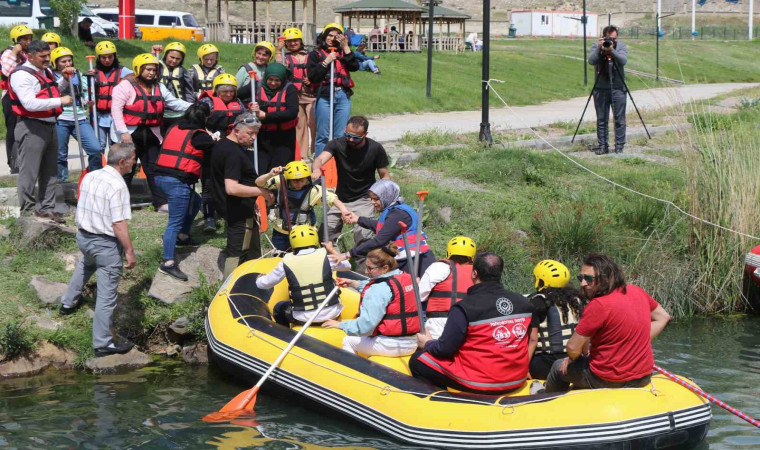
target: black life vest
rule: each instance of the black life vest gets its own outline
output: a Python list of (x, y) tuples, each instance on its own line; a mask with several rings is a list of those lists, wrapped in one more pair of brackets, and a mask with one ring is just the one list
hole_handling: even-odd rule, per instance
[(547, 299), (545, 295), (540, 293), (535, 293), (530, 299), (540, 299), (545, 302), (547, 309), (546, 317), (538, 328), (538, 340), (536, 349), (536, 353), (557, 354), (565, 354), (567, 343), (574, 332), (577, 326), (579, 318), (576, 317), (571, 309), (568, 310), (568, 320), (565, 322), (559, 309), (551, 300)]
[[(307, 311), (316, 310), (320, 304), (335, 287), (329, 260), (325, 248), (320, 248), (309, 254), (304, 255), (286, 254), (282, 261), (285, 272), (292, 304), (295, 311)], [(330, 301), (327, 306), (331, 306), (339, 303), (339, 298), (336, 294)]]
[(192, 144), (192, 138), (197, 133), (206, 131), (201, 129), (180, 129), (178, 125), (170, 128), (163, 141), (156, 164), (159, 166), (181, 171), (192, 175), (196, 178), (200, 178), (204, 152), (195, 148)]
[[(41, 88), (34, 96), (38, 99), (45, 99), (60, 98), (60, 94), (55, 76), (52, 71), (48, 69), (44, 70), (42, 74), (38, 71), (25, 66), (17, 66), (11, 74), (11, 76), (20, 71), (27, 72), (36, 78), (40, 84)], [(22, 117), (37, 118), (45, 118), (56, 117), (62, 113), (62, 107), (58, 107), (48, 110), (31, 112), (25, 109), (19, 99), (9, 82), (9, 86), (8, 93), (11, 103), (12, 110), (14, 114)]]
[(183, 94), (186, 88), (186, 76), (187, 71), (184, 67), (180, 66), (171, 69), (161, 60), (161, 75), (160, 82), (164, 84), (175, 97), (184, 100), (184, 96)]
[(95, 83), (96, 93), (96, 108), (98, 112), (111, 113), (112, 93), (115, 86), (121, 82), (121, 66), (113, 68), (107, 75), (100, 70), (96, 70), (96, 79)]
[(143, 125), (152, 127), (160, 125), (162, 123), (164, 107), (165, 103), (158, 84), (155, 84), (150, 95), (134, 80), (129, 81), (136, 93), (135, 101), (129, 105), (125, 105), (123, 111), (125, 124), (133, 126)]
[[(287, 109), (286, 103), (287, 97), (286, 91), (290, 83), (286, 83), (270, 100), (262, 86), (259, 88), (257, 100), (261, 109), (267, 114), (286, 111)], [(298, 123), (297, 115), (295, 118), (284, 122), (266, 122), (262, 123), (261, 130), (268, 131), (284, 131), (292, 129), (296, 127)]]

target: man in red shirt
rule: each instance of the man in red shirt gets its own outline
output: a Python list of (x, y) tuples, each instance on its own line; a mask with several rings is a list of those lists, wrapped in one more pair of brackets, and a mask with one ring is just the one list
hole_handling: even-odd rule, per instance
[(546, 380), (546, 392), (566, 391), (571, 384), (577, 389), (640, 387), (649, 383), (654, 360), (650, 341), (664, 329), (671, 317), (653, 298), (637, 285), (626, 285), (622, 270), (607, 255), (591, 254), (585, 258), (578, 278), (583, 294), (591, 301), (584, 310), (575, 332), (566, 345), (568, 357), (555, 362)]

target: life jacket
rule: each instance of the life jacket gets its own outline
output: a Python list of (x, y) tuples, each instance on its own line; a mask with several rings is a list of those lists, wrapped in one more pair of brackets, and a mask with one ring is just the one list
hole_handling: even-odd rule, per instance
[(380, 335), (393, 337), (402, 336), (413, 336), (421, 330), (417, 305), (412, 282), (411, 275), (405, 272), (387, 278), (372, 280), (366, 285), (361, 294), (362, 299), (371, 285), (381, 283), (387, 283), (392, 293), (392, 300), (388, 305), (384, 316), (371, 335), (374, 336)]
[(513, 300), (500, 293), (505, 290), (499, 289), (495, 292), (470, 293), (466, 301), (458, 303), (457, 307), (463, 309), (468, 321), (465, 340), (454, 355), (449, 358), (438, 358), (426, 352), (420, 356), (419, 361), (436, 371), (474, 391), (493, 392), (506, 391), (518, 388), (525, 383), (529, 367), (528, 344), (529, 340), (528, 333), (532, 315), (528, 307), (513, 312)]
[[(295, 311), (309, 311), (316, 310), (320, 304), (335, 287), (329, 260), (327, 256), (327, 251), (322, 247), (312, 253), (304, 255), (297, 255), (293, 253), (286, 254), (282, 261), (292, 304)], [(336, 294), (330, 301), (327, 306), (339, 304), (339, 298)], [(316, 269), (321, 267), (321, 270)]]
[(577, 326), (579, 318), (575, 317), (572, 309), (568, 309), (568, 320), (565, 322), (559, 309), (554, 303), (547, 299), (545, 295), (538, 293), (530, 298), (540, 298), (547, 304), (547, 312), (546, 317), (542, 323), (538, 326), (538, 341), (536, 349), (536, 353), (556, 354), (562, 354), (566, 352), (566, 347), (567, 343), (574, 332)]
[[(270, 100), (262, 85), (259, 89), (257, 99), (261, 109), (266, 113), (283, 112), (287, 110), (286, 104), (287, 96), (286, 92), (290, 83), (286, 83)], [(261, 126), (261, 130), (268, 131), (284, 131), (292, 129), (296, 127), (298, 123), (298, 116), (288, 121), (275, 123), (269, 122), (271, 123), (264, 122)]]
[(213, 103), (212, 113), (207, 121), (207, 125), (210, 130), (223, 132), (227, 135), (231, 132), (234, 124), (235, 118), (239, 115), (245, 112), (241, 102), (236, 98), (226, 104), (217, 96), (215, 96), (211, 90), (206, 90), (201, 93), (199, 100), (206, 98), (210, 98)]
[(283, 221), (283, 230), (287, 231), (287, 216), (285, 208), (285, 201), (287, 201), (288, 209), (292, 226), (308, 224), (313, 226), (318, 221), (314, 210), (310, 204), (311, 191), (317, 187), (311, 184), (302, 190), (294, 190), (287, 187), (287, 199), (282, 199), (282, 188), (278, 189), (277, 202), (279, 212), (279, 216)]
[[(417, 251), (416, 232), (418, 221), (417, 213), (408, 205), (404, 203), (392, 206), (383, 211), (378, 220), (375, 232), (378, 234), (383, 227), (386, 219), (391, 210), (399, 209), (407, 213), (412, 219), (412, 224), (408, 228), (406, 234), (410, 249), (407, 250), (404, 245), (403, 235), (400, 234), (395, 237), (394, 241), (398, 248), (398, 252), (396, 259), (401, 260), (406, 259)], [(429, 247), (426, 240), (426, 235), (423, 230), (421, 237), (420, 254), (429, 251)]]
[(250, 74), (251, 71), (254, 71), (256, 73), (254, 77), (255, 81), (259, 81), (259, 78), (257, 66), (251, 62), (248, 62), (240, 66), (240, 68), (244, 68), (246, 73), (246, 74)]
[(216, 65), (206, 73), (203, 67), (199, 64), (194, 64), (193, 67), (195, 71), (197, 77), (200, 82), (200, 91), (211, 90), (213, 85), (213, 81), (216, 76), (222, 73), (220, 66)]
[[(11, 76), (19, 71), (27, 72), (36, 78), (39, 82), (41, 87), (35, 96), (38, 99), (45, 99), (60, 98), (60, 94), (54, 73), (47, 68), (42, 74), (38, 71), (25, 66), (17, 66), (11, 74)], [(58, 107), (48, 110), (30, 112), (24, 108), (9, 82), (9, 88), (8, 93), (11, 103), (12, 110), (15, 115), (23, 117), (36, 118), (45, 118), (56, 117), (62, 113), (62, 107)]]
[(304, 87), (304, 81), (308, 79), (306, 67), (307, 67), (307, 57), (303, 63), (299, 63), (297, 59), (291, 54), (286, 54), (284, 61), (286, 67), (290, 69), (292, 73), (292, 77), (291, 82), (295, 86), (300, 93)]
[(122, 70), (121, 66), (113, 67), (108, 76), (102, 70), (96, 70), (96, 79), (95, 83), (96, 89), (96, 108), (98, 112), (104, 112), (110, 115), (111, 111), (112, 97), (112, 92), (115, 86), (120, 83)]
[(183, 86), (186, 84), (185, 75), (187, 71), (184, 67), (180, 66), (173, 69), (169, 69), (165, 62), (161, 61), (161, 75), (160, 82), (166, 86), (175, 97), (184, 100), (183, 92), (184, 92)]
[[(349, 88), (353, 88), (355, 85), (350, 76), (349, 72), (343, 64), (340, 58), (344, 55), (341, 50), (339, 53), (339, 58), (334, 61), (335, 65), (334, 76), (334, 84), (336, 87)], [(325, 78), (322, 82), (322, 86), (329, 88), (330, 82), (330, 73), (329, 68)], [(329, 53), (321, 47), (317, 52), (320, 57), (320, 60), (324, 60)]]
[[(0, 71), (0, 90), (9, 90), (9, 76), (7, 76)], [(27, 53), (20, 51), (17, 55), (17, 67), (25, 63), (28, 59)], [(0, 58), (5, 51), (12, 51), (14, 46), (9, 46), (6, 50), (0, 53)]]
[(441, 260), (449, 265), (450, 273), (448, 277), (434, 286), (430, 293), (427, 301), (426, 314), (428, 318), (444, 318), (448, 316), (449, 310), (466, 296), (468, 290), (473, 284), (471, 277), (473, 266), (472, 264), (456, 264), (452, 261), (448, 260)]
[(125, 105), (123, 111), (125, 124), (133, 126), (142, 125), (151, 127), (160, 125), (162, 122), (162, 117), (165, 103), (158, 84), (155, 84), (152, 88), (152, 92), (150, 95), (134, 80), (129, 81), (136, 93), (135, 101), (130, 105)]
[[(77, 69), (75, 77), (71, 78), (69, 82), (69, 87), (65, 89), (59, 89), (60, 96), (68, 95), (76, 99), (76, 106), (80, 107), (86, 103), (86, 99), (85, 94), (83, 87), (83, 74)], [(72, 89), (74, 80), (78, 80), (78, 97), (74, 95), (74, 90)], [(59, 80), (64, 76), (57, 72), (53, 72), (57, 80)], [(84, 118), (80, 117), (80, 121)]]
[(192, 144), (192, 139), (196, 133), (206, 131), (201, 129), (180, 129), (179, 126), (173, 126), (169, 130), (164, 138), (156, 164), (159, 166), (181, 171), (192, 175), (199, 179), (201, 175), (201, 167), (204, 156), (204, 151), (195, 148)]

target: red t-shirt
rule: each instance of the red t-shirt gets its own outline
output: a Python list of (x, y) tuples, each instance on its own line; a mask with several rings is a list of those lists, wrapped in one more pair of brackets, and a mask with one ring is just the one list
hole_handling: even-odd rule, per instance
[(590, 367), (593, 373), (604, 380), (617, 382), (638, 379), (651, 373), (654, 362), (650, 336), (651, 326), (651, 312), (659, 306), (658, 302), (638, 286), (627, 284), (625, 295), (620, 288), (607, 295), (593, 299), (585, 308), (575, 331), (579, 334), (591, 338)]

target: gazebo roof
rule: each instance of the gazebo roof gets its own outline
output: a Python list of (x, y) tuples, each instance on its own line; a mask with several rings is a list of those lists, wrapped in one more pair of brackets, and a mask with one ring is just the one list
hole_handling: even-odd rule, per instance
[[(471, 19), (471, 16), (448, 8), (443, 7), (439, 5), (434, 5), (434, 18), (451, 19)], [(423, 8), (422, 18), (424, 19), (428, 17), (428, 8)]]
[(337, 13), (357, 12), (380, 11), (394, 11), (417, 12), (427, 11), (418, 5), (400, 0), (360, 0), (345, 5), (333, 8), (333, 11)]

